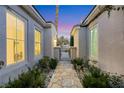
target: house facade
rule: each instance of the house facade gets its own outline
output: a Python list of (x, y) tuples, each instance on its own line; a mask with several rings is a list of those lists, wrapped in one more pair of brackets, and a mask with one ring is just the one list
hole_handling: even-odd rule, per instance
[(87, 57), (86, 54), (87, 56), (86, 46), (87, 48), (86, 43), (86, 38), (87, 40), (86, 35), (86, 27), (80, 27), (80, 25), (75, 25), (72, 30), (71, 32), (71, 36), (73, 36), (74, 41), (73, 39), (74, 43), (73, 47), (75, 47), (76, 51), (76, 57), (79, 58), (86, 58)]
[[(105, 71), (113, 73), (124, 74), (124, 24), (124, 11), (120, 9), (121, 10), (111, 10), (110, 14), (109, 16), (108, 11), (102, 11), (104, 10), (106, 6), (95, 6), (94, 8), (82, 23), (78, 26), (79, 30), (77, 30), (77, 33), (81, 33), (84, 34), (78, 41), (79, 45), (78, 43), (77, 47), (81, 46), (79, 44), (83, 44), (86, 45), (85, 51), (86, 50), (85, 56), (87, 56), (87, 59), (94, 60), (98, 61), (98, 67)], [(80, 47), (79, 51), (83, 52), (84, 47)], [(116, 8), (121, 7), (123, 6), (114, 6)], [(81, 37), (81, 36), (77, 36), (79, 37), (77, 38)], [(81, 55), (81, 57), (85, 57), (83, 56)], [(74, 32), (73, 29), (72, 32)], [(84, 38), (86, 39), (83, 39)], [(86, 42), (83, 42), (84, 41)]]
[[(51, 28), (49, 28), (45, 29), (45, 31), (44, 38), (45, 36), (44, 41), (44, 47), (45, 45), (44, 50), (45, 51), (44, 54), (45, 56), (49, 56), (50, 58), (54, 58), (54, 49), (57, 45), (57, 33), (55, 25), (53, 23), (49, 22), (48, 24), (52, 25), (51, 26)], [(48, 50), (49, 50), (49, 51), (48, 52)]]
[[(50, 56), (54, 54), (51, 51), (51, 49), (52, 51), (54, 46), (52, 44), (56, 45), (51, 39), (56, 39), (54, 35), (56, 35), (56, 30), (53, 24), (51, 23), (46, 22), (41, 15), (37, 12), (33, 6), (0, 6), (0, 53), (0, 60), (4, 62), (4, 64), (2, 68), (0, 70), (0, 84), (4, 84), (4, 83), (8, 82), (9, 78), (12, 80), (18, 77), (18, 74), (23, 73), (21, 72), (27, 71), (27, 67), (31, 67), (38, 62), (38, 60), (42, 58), (44, 56)], [(49, 34), (51, 35), (51, 37), (49, 43), (49, 47), (51, 47), (47, 49), (47, 53), (48, 51), (50, 55), (47, 55), (45, 46), (47, 42), (45, 41), (49, 39)], [(48, 34), (47, 33), (47, 32), (51, 32)]]

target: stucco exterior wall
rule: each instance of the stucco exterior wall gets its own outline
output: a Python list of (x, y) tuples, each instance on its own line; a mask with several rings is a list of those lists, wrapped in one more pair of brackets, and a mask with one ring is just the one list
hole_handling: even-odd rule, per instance
[(44, 32), (44, 37), (45, 35), (44, 42), (44, 47), (45, 45), (44, 50), (44, 55), (46, 56), (50, 56), (48, 57), (54, 58), (54, 47), (56, 47), (56, 45), (54, 41), (56, 40), (57, 42), (57, 36), (56, 38), (57, 34), (57, 33), (54, 25), (51, 23), (51, 28), (46, 29)]
[[(18, 73), (19, 74), (24, 71), (27, 71), (27, 66), (33, 67), (32, 66), (37, 62), (38, 62), (39, 59), (43, 57), (44, 53), (43, 53), (44, 51), (43, 50), (44, 46), (42, 46), (44, 43), (44, 39), (43, 41), (44, 35), (43, 36), (44, 28), (40, 25), (21, 8), (18, 6), (0, 6), (0, 34), (0, 60), (3, 60), (5, 63), (4, 67), (0, 70), (0, 84), (2, 84), (8, 82), (9, 78), (13, 79), (18, 77)], [(12, 11), (16, 13), (18, 15), (25, 19), (26, 23), (25, 40), (25, 58), (24, 62), (22, 62), (6, 66), (6, 11), (10, 11), (10, 12)], [(41, 47), (42, 48), (41, 55), (40, 55), (36, 57), (34, 55), (34, 31), (35, 27), (39, 29), (39, 32), (40, 30), (42, 35), (41, 42), (42, 42)]]
[(75, 46), (77, 51), (76, 52), (78, 58), (79, 56), (79, 30), (76, 30), (73, 36), (74, 38), (74, 48)]
[(52, 42), (51, 40), (52, 44), (51, 46), (52, 48), (52, 58), (54, 58), (54, 47), (58, 46), (57, 45), (57, 32), (54, 24), (51, 24), (51, 28), (52, 36)]
[(87, 59), (87, 47), (86, 49), (87, 45), (86, 47), (87, 43), (86, 45), (87, 41), (86, 43), (87, 39), (87, 35), (86, 37), (87, 29), (86, 27), (75, 27), (74, 32), (73, 30), (72, 34), (74, 37), (74, 47), (76, 47), (76, 57), (81, 58)]
[(87, 37), (86, 39), (87, 28), (85, 27), (81, 27), (79, 33), (79, 57), (82, 58), (87, 59), (87, 47), (86, 49), (87, 45)]
[(52, 46), (51, 42), (51, 38), (52, 38), (51, 34), (51, 30), (49, 29), (45, 29), (44, 36), (45, 37), (44, 40), (44, 46), (45, 44), (44, 51), (44, 55), (47, 56), (51, 57), (51, 51), (52, 53), (51, 49), (52, 50), (51, 44)]
[(108, 17), (108, 13), (106, 12), (103, 13), (88, 26), (88, 30), (89, 29), (94, 25), (98, 24), (98, 48), (99, 46), (98, 52), (99, 58), (98, 56), (99, 67), (106, 71), (114, 73), (124, 74), (124, 13), (121, 9), (120, 11), (112, 11), (110, 15), (110, 17)]

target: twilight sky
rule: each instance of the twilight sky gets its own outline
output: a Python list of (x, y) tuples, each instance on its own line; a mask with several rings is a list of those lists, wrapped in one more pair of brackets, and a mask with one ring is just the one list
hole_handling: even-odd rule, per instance
[[(59, 8), (59, 18), (58, 22), (59, 20), (58, 28), (58, 32), (59, 36), (63, 36), (69, 38), (70, 34), (71, 31), (73, 26), (77, 24), (81, 23), (81, 21), (85, 19), (86, 15), (87, 16), (94, 6), (92, 5), (60, 5)], [(39, 12), (45, 19), (46, 21), (50, 21), (55, 22), (55, 5), (35, 5), (35, 7)]]

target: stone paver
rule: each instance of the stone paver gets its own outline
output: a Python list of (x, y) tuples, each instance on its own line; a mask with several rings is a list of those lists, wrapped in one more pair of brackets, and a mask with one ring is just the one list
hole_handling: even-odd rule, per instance
[(73, 65), (69, 62), (71, 61), (60, 61), (58, 64), (54, 74), (52, 77), (52, 78), (48, 86), (48, 88), (82, 88), (82, 86), (76, 72), (73, 67)]

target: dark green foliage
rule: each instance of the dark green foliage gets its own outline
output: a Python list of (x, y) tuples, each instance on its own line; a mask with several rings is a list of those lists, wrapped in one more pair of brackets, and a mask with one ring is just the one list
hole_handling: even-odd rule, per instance
[(42, 73), (37, 69), (31, 69), (33, 70), (29, 69), (29, 71), (21, 74), (18, 76), (18, 79), (16, 79), (13, 81), (9, 80), (9, 83), (4, 86), (7, 88), (31, 88), (44, 87), (45, 83), (45, 75)]
[(49, 72), (50, 68), (49, 67), (50, 58), (45, 56), (44, 58), (39, 60), (38, 68), (42, 70), (41, 71)]
[(88, 73), (84, 74), (83, 82), (82, 80), (83, 83), (84, 88), (85, 87), (96, 88), (108, 88), (112, 87), (113, 88), (114, 87), (119, 88), (120, 87), (124, 87), (122, 80), (120, 76), (112, 75), (109, 74), (104, 72), (100, 69), (96, 67), (92, 66), (91, 67), (90, 65), (88, 74), (86, 74)]
[(84, 67), (89, 69), (90, 65), (89, 64), (89, 60), (85, 60), (83, 63), (83, 65)]
[[(103, 72), (101, 69), (89, 64), (89, 60), (84, 60), (80, 58), (77, 58), (71, 61), (74, 66), (74, 67), (76, 70), (78, 74), (81, 74), (78, 76), (82, 76), (78, 78), (80, 78), (82, 82), (82, 84), (83, 86), (87, 88), (108, 88), (112, 87), (117, 88), (122, 87), (120, 88), (124, 87), (124, 81), (121, 76), (113, 75), (112, 75), (109, 73)], [(83, 73), (80, 73), (80, 72), (82, 69)], [(97, 62), (92, 62), (95, 63)], [(82, 75), (83, 74), (85, 75)]]
[(39, 62), (38, 67), (43, 71), (49, 71), (51, 69), (55, 69), (57, 65), (58, 61), (58, 60), (52, 58), (46, 57), (42, 58), (44, 59), (39, 60)]
[(74, 66), (75, 69), (79, 68), (77, 69), (80, 70), (78, 69), (83, 70), (85, 69), (83, 68), (89, 68), (89, 61), (87, 60), (85, 60), (81, 58), (77, 58), (71, 61), (71, 62)]
[(101, 71), (102, 70), (96, 67), (92, 66), (89, 68), (89, 71), (93, 77), (97, 77), (96, 78), (104, 75), (105, 74)]
[(58, 61), (55, 59), (51, 59), (48, 57), (44, 57), (43, 59), (39, 60), (39, 63), (35, 65), (32, 69), (30, 68), (29, 67), (27, 72), (24, 72), (17, 77), (19, 78), (12, 81), (11, 80), (10, 78), (9, 81), (9, 82), (3, 86), (0, 86), (0, 87), (13, 88), (32, 88), (45, 87), (46, 74), (49, 73), (50, 69), (55, 69), (57, 65)]
[(82, 66), (84, 61), (82, 60), (84, 59), (78, 58), (75, 59), (71, 61), (73, 65), (74, 64)]
[(110, 87), (108, 83), (108, 77), (105, 75), (97, 77), (97, 78), (91, 75), (84, 75), (83, 82), (83, 86), (87, 88), (106, 88)]
[(121, 76), (113, 75), (112, 74), (109, 78), (109, 83), (111, 87), (116, 88), (124, 88), (124, 82)]
[(99, 68), (92, 66), (88, 68), (90, 69), (89, 70), (88, 74), (85, 74), (83, 80), (83, 86), (85, 87), (87, 87), (94, 88), (92, 87), (97, 88), (102, 88), (106, 87), (106, 88), (110, 87), (109, 84), (109, 75), (105, 73), (102, 72)]
[(76, 60), (76, 64), (80, 66), (84, 65), (83, 64), (83, 59), (79, 58), (77, 59)]
[(51, 69), (55, 69), (57, 65), (58, 61), (57, 59), (50, 58), (52, 59), (49, 61), (49, 65)]
[(70, 38), (70, 46), (74, 46), (74, 37), (72, 35)]

